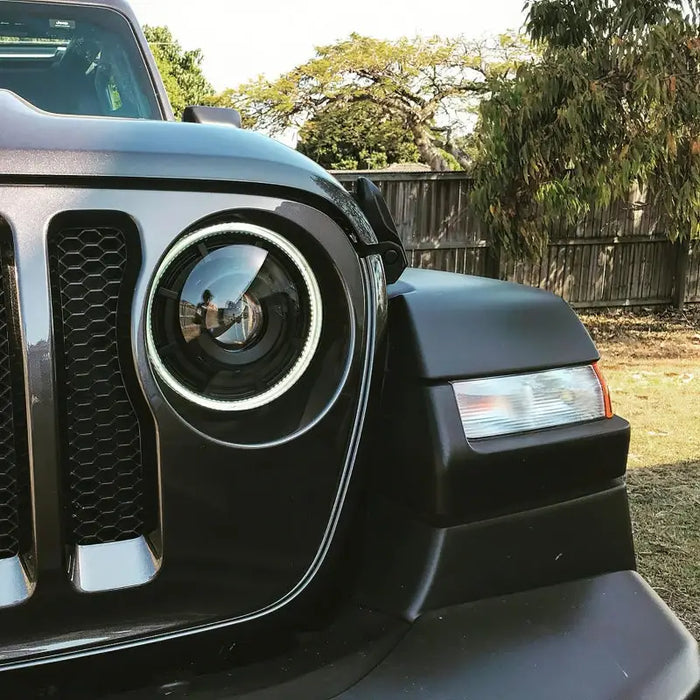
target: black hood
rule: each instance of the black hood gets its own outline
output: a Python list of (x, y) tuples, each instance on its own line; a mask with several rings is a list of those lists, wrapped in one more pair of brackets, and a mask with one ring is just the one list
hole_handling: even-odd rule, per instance
[(37, 109), (10, 91), (0, 89), (0, 180), (33, 179), (77, 179), (94, 178), (156, 180), (166, 185), (179, 181), (256, 185), (289, 189), (322, 198), (342, 211), (362, 235), (373, 236), (355, 202), (335, 179), (319, 166), (301, 154), (261, 134), (225, 126), (96, 117), (77, 117), (50, 114)]

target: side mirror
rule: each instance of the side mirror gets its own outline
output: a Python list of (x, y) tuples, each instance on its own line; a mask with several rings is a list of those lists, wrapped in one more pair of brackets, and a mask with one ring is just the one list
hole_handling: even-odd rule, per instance
[(242, 122), (240, 113), (236, 110), (231, 108), (203, 106), (189, 106), (184, 111), (182, 119), (183, 122), (209, 124), (231, 126), (237, 128), (242, 128)]

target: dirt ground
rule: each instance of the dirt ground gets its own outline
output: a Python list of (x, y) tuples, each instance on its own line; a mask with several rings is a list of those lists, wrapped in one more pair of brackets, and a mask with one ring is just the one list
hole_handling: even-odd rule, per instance
[(675, 360), (694, 359), (700, 362), (700, 304), (680, 311), (669, 309), (656, 310), (652, 308), (628, 309), (619, 309), (597, 313), (579, 313), (580, 317), (596, 342), (604, 360), (613, 364), (617, 363), (627, 364), (642, 360)]
[(644, 310), (632, 311), (616, 311), (580, 315), (601, 352), (601, 366), (610, 386), (615, 411), (630, 421), (632, 428), (628, 482), (639, 570), (700, 640), (700, 308), (681, 312)]

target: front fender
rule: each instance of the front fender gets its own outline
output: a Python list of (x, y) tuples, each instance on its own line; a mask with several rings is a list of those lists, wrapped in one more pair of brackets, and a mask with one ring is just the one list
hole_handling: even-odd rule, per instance
[(369, 510), (363, 593), (368, 604), (409, 619), (447, 605), (636, 568), (624, 476), (629, 442), (629, 423), (618, 417), (472, 441), (465, 437), (451, 380), (503, 375), (594, 363), (600, 356), (582, 324), (564, 300), (546, 292), (509, 283), (433, 271), (409, 269), (389, 291), (388, 350), (372, 470), (374, 499)]

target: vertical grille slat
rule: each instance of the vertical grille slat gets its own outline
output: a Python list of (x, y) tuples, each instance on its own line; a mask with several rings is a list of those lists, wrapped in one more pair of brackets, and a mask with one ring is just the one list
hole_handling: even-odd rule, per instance
[(0, 559), (10, 558), (27, 552), (31, 545), (31, 509), (29, 493), (29, 474), (24, 389), (23, 365), (19, 349), (18, 329), (11, 298), (14, 289), (11, 278), (14, 269), (11, 246), (3, 240), (0, 244), (0, 258), (2, 262), (2, 276), (0, 280)]
[(120, 349), (120, 309), (128, 306), (132, 293), (128, 280), (135, 278), (133, 258), (124, 232), (119, 228), (106, 226), (97, 228), (65, 228), (53, 232), (49, 239), (49, 256), (54, 314), (59, 413), (62, 444), (61, 465), (63, 475), (67, 541), (72, 544), (88, 545), (127, 540), (148, 532), (154, 525), (141, 425), (127, 386), (128, 382)]

